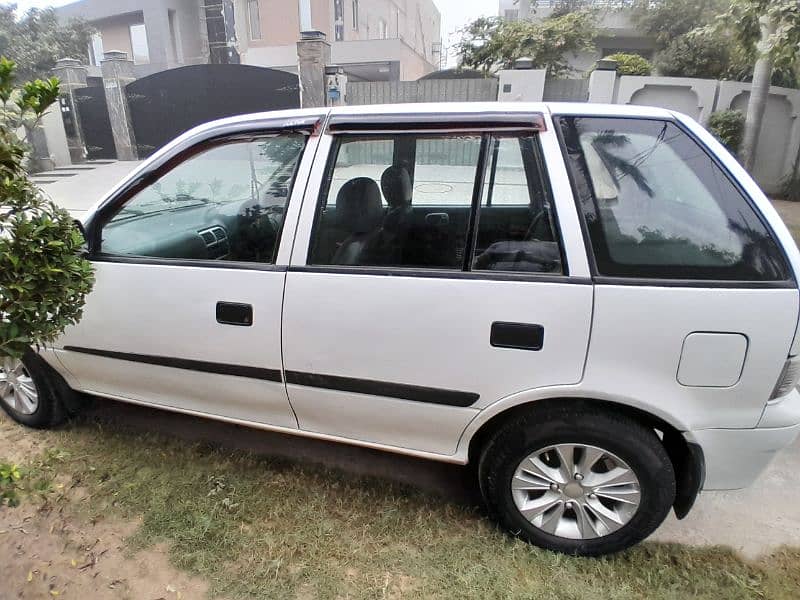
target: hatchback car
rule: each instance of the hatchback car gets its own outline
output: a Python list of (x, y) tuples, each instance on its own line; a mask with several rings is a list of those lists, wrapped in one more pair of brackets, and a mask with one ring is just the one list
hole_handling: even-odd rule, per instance
[(271, 430), (348, 443), (475, 467), (476, 481), (491, 515), (511, 533), (543, 547), (572, 554), (597, 555), (628, 548), (653, 532), (672, 508), (680, 519), (690, 510), (699, 491), (746, 487), (800, 431), (800, 396), (797, 391), (800, 253), (769, 201), (734, 158), (693, 119), (664, 109), (584, 104), (484, 104), (476, 103), (308, 109), (235, 117), (195, 128), (155, 154), (97, 204), (85, 219), (88, 256), (96, 268), (96, 287), (87, 300), (83, 319), (50, 348), (5, 364), (0, 386), (3, 407), (16, 421), (37, 427), (52, 425), (80, 406), (78, 392)]

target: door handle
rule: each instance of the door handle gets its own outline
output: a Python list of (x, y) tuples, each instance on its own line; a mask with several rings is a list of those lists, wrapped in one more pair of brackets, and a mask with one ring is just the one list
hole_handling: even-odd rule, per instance
[(253, 308), (250, 304), (220, 301), (216, 305), (216, 319), (218, 323), (222, 324), (240, 326), (251, 326), (253, 323)]
[(510, 322), (493, 322), (491, 326), (490, 339), (490, 343), (493, 347), (539, 351), (542, 349), (544, 341), (544, 329), (542, 325)]

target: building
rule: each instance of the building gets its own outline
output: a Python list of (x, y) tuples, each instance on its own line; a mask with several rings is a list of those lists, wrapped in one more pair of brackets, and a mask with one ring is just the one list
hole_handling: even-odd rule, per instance
[(297, 72), (296, 44), (300, 31), (314, 29), (323, 32), (331, 46), (331, 62), (343, 66), (350, 79), (367, 81), (416, 79), (439, 68), (441, 60), (441, 15), (432, 0), (80, 0), (56, 9), (59, 19), (83, 18), (97, 29), (89, 49), (90, 75), (99, 76), (99, 65), (105, 51), (122, 49), (134, 60), (136, 73), (139, 77), (178, 66), (202, 63), (242, 63)]
[[(570, 66), (578, 73), (584, 73), (591, 69), (599, 59), (620, 52), (639, 54), (649, 60), (653, 59), (656, 49), (655, 39), (637, 29), (632, 21), (629, 8), (621, 7), (619, 0), (586, 0), (585, 5), (600, 10), (599, 34), (595, 41), (596, 50), (587, 52), (575, 53), (568, 57)], [(525, 19), (540, 20), (552, 15), (563, 3), (558, 0), (499, 0), (499, 16), (509, 20), (520, 20)]]
[(200, 18), (201, 6), (198, 0), (81, 0), (56, 9), (59, 20), (67, 21), (73, 18), (81, 18), (90, 22), (97, 31), (89, 47), (90, 75), (99, 76), (99, 65), (105, 51), (118, 50), (126, 52), (134, 61), (136, 74), (141, 77), (151, 73), (183, 65), (207, 62), (208, 54), (206, 36), (201, 35)]

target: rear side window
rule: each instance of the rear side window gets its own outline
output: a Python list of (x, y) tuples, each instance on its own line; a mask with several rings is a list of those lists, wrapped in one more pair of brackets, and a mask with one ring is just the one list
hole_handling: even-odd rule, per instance
[(496, 271), (561, 274), (563, 270), (555, 223), (535, 136), (518, 134), (402, 134), (388, 135), (338, 135), (321, 193), (309, 259), (310, 264), (472, 271)]
[(780, 250), (764, 225), (742, 194), (703, 148), (673, 122), (661, 120), (589, 117), (564, 117), (559, 119), (569, 168), (575, 183), (578, 200), (588, 231), (598, 273), (606, 276), (652, 278), (754, 281), (783, 281), (790, 278)]

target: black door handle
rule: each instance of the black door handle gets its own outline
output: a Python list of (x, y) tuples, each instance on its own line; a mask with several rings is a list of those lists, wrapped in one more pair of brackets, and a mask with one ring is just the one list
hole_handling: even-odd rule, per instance
[(493, 347), (529, 350), (534, 351), (538, 351), (542, 349), (544, 341), (544, 329), (542, 325), (536, 324), (531, 324), (507, 322), (493, 322), (491, 326), (490, 343)]
[(251, 326), (253, 323), (253, 309), (251, 304), (218, 301), (216, 305), (216, 319), (218, 323), (222, 324), (240, 326)]

